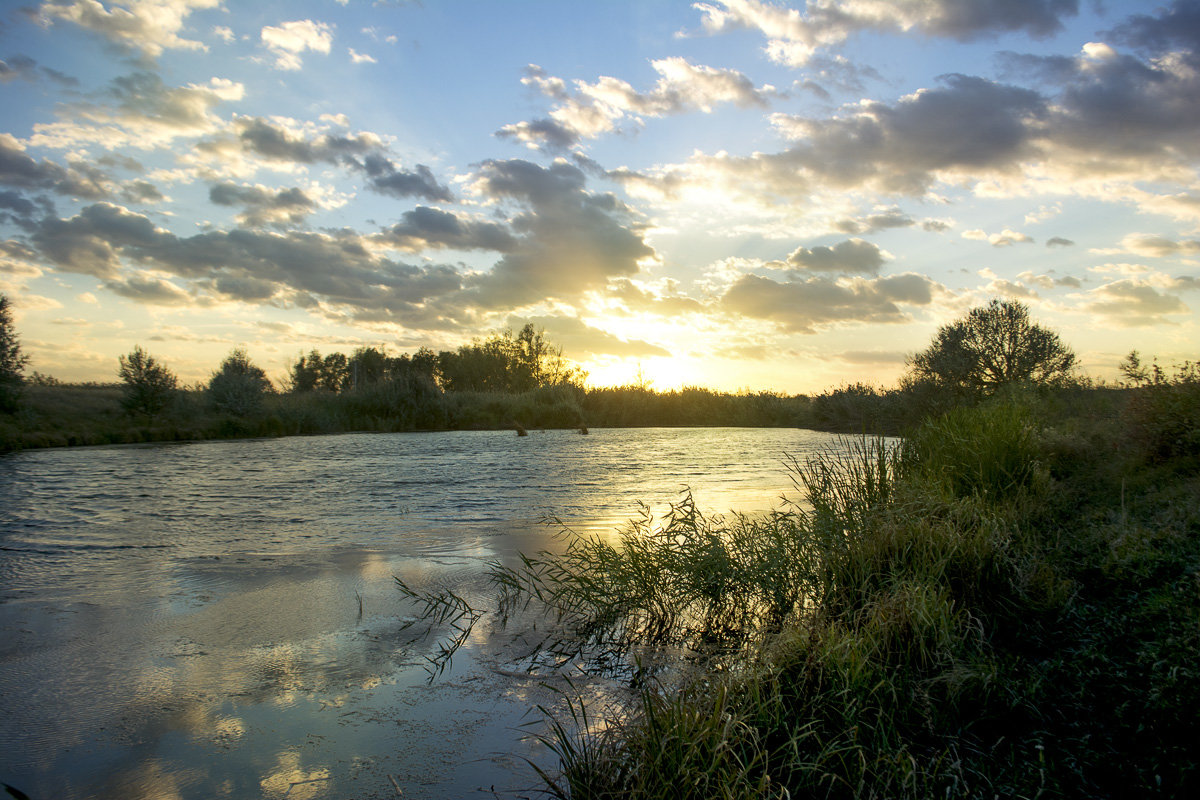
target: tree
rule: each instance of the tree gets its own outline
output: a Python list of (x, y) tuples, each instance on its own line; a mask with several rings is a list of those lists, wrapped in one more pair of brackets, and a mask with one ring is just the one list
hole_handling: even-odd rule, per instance
[(19, 341), (13, 325), (9, 299), (5, 296), (0, 294), (0, 412), (12, 413), (17, 410), (24, 383), (23, 370), (28, 361), (28, 357), (21, 353)]
[(930, 383), (941, 389), (973, 395), (989, 394), (1006, 385), (1025, 382), (1043, 385), (1061, 382), (1069, 377), (1076, 363), (1075, 355), (1055, 333), (1030, 321), (1028, 307), (1014, 300), (993, 299), (988, 305), (973, 309), (963, 318), (939, 328), (930, 347), (907, 360), (910, 384)]
[(123, 388), (122, 405), (129, 414), (140, 413), (152, 418), (165, 409), (173, 402), (178, 381), (176, 376), (139, 346), (135, 346), (134, 350), (127, 356), (119, 356), (120, 367), (118, 373), (124, 384)]
[(271, 384), (264, 371), (252, 363), (244, 349), (234, 349), (222, 363), (219, 370), (213, 374), (208, 386), (209, 398), (215, 410), (237, 416), (246, 416), (258, 410), (261, 406), (263, 395), (272, 390)]

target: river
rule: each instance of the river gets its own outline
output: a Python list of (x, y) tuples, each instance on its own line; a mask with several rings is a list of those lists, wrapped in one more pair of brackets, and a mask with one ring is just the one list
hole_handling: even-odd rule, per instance
[[(493, 626), (480, 624), (446, 671), (431, 682), (425, 668), (439, 637), (419, 638), (402, 624), (413, 612), (395, 588), (394, 575), (419, 588), (450, 587), (481, 609), (490, 607), (487, 562), (516, 563), (517, 554), (555, 547), (555, 527), (541, 521), (551, 513), (576, 530), (609, 533), (637, 514), (640, 501), (661, 512), (688, 487), (708, 512), (766, 512), (796, 494), (783, 462), (834, 444), (830, 434), (788, 429), (598, 429), (585, 436), (573, 431), (373, 434), (32, 451), (0, 456), (0, 779), (37, 800), (87, 798), (427, 798), (535, 796), (538, 783), (525, 759), (553, 768), (552, 754), (529, 736), (563, 700), (552, 678), (515, 671), (510, 637)], [(581, 678), (574, 686), (601, 698), (608, 689), (600, 679)]]

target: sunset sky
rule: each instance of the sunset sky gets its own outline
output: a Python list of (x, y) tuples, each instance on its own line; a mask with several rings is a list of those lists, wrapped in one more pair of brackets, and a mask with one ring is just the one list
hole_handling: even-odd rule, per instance
[(241, 346), (277, 380), (301, 351), (446, 349), (532, 320), (588, 371), (591, 385), (628, 383), (640, 373), (661, 390), (683, 385), (812, 393), (855, 379), (890, 385), (940, 325), (995, 296), (1018, 298), (1076, 350), (1088, 375), (1111, 380), (1129, 349), (1171, 363), (1200, 353), (1200, 3), (1104, 0), (709, 0), (489, 1), (34, 0), (0, 5), (0, 292), (10, 297), (29, 369), (67, 380), (115, 381), (118, 357), (140, 344), (188, 382), (204, 380), (231, 349)]

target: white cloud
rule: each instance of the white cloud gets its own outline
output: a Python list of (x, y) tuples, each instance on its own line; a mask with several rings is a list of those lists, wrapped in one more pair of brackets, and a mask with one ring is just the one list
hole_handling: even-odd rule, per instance
[(548, 75), (538, 66), (530, 64), (523, 82), (557, 101), (548, 118), (512, 124), (501, 128), (500, 135), (522, 141), (534, 147), (545, 145), (561, 147), (612, 132), (624, 121), (639, 126), (644, 118), (653, 118), (698, 111), (710, 114), (716, 105), (731, 104), (742, 107), (765, 106), (776, 90), (769, 85), (756, 88), (746, 76), (735, 70), (696, 65), (678, 56), (651, 61), (651, 65), (661, 77), (649, 91), (639, 92), (628, 82), (612, 77), (603, 76), (593, 83), (575, 80), (573, 92), (562, 79)]
[(265, 26), (261, 31), (261, 40), (275, 57), (275, 68), (282, 70), (299, 70), (302, 66), (302, 54), (309, 50), (326, 54), (330, 53), (333, 37), (332, 28), (329, 24), (305, 19), (285, 22), (277, 26)]
[(362, 63), (377, 63), (376, 59), (368, 54), (359, 53), (353, 48), (349, 48), (348, 51), (353, 63), (357, 64)]
[(58, 0), (44, 3), (38, 11), (47, 22), (68, 21), (98, 33), (123, 46), (138, 50), (153, 58), (167, 49), (207, 50), (202, 42), (181, 38), (178, 34), (183, 28), (187, 18), (193, 11), (218, 8), (223, 0), (116, 0), (109, 9), (97, 0)]
[(1027, 0), (1018, 3), (1011, 0), (813, 0), (807, 0), (803, 11), (754, 0), (715, 0), (694, 4), (703, 14), (702, 25), (709, 34), (748, 28), (762, 33), (768, 40), (766, 50), (772, 60), (792, 66), (806, 66), (818, 51), (838, 45), (857, 33), (867, 31), (905, 32), (914, 30), (926, 35), (968, 40), (1007, 31), (1021, 31), (1036, 37), (1046, 36), (1061, 28), (1060, 16), (1074, 16), (1077, 5), (1074, 0)]
[(962, 238), (970, 240), (987, 242), (994, 247), (1004, 247), (1020, 243), (1032, 243), (1033, 239), (1023, 233), (1005, 228), (1002, 232), (989, 234), (980, 229), (973, 229), (965, 231), (961, 234)]
[(97, 145), (109, 149), (128, 147), (143, 149), (165, 146), (180, 137), (204, 135), (218, 130), (224, 123), (210, 111), (220, 103), (240, 100), (244, 94), (243, 84), (221, 78), (211, 78), (207, 84), (191, 84), (181, 87), (167, 87), (155, 73), (141, 72), (114, 79), (105, 95), (116, 100), (111, 105), (83, 102), (61, 105), (57, 111), (62, 121), (50, 123), (36, 123), (30, 141), (32, 145), (60, 149)]

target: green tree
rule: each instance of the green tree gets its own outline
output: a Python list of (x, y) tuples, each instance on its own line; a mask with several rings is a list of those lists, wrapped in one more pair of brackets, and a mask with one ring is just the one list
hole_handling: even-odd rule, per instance
[(477, 339), (455, 351), (443, 351), (437, 358), (437, 374), (444, 388), (449, 391), (481, 391), (522, 392), (541, 387), (582, 382), (583, 374), (562, 356), (562, 349), (548, 342), (544, 330), (536, 329), (530, 322), (515, 336), (510, 329), (483, 340)]
[(316, 390), (320, 378), (322, 361), (320, 353), (314, 349), (307, 356), (302, 354), (292, 366), (289, 373), (288, 382), (290, 390), (294, 392), (304, 392)]
[(0, 412), (12, 413), (17, 410), (24, 384), (23, 370), (28, 361), (28, 357), (21, 353), (19, 340), (13, 325), (10, 303), (6, 296), (0, 294)]
[(969, 395), (991, 394), (1005, 385), (1026, 382), (1043, 385), (1059, 383), (1069, 378), (1076, 363), (1076, 356), (1055, 333), (1030, 320), (1028, 307), (1014, 300), (994, 299), (987, 305), (973, 309), (963, 318), (940, 327), (929, 348), (908, 358), (908, 384), (932, 384), (941, 389)]
[(342, 392), (349, 386), (350, 374), (349, 361), (345, 353), (335, 352), (325, 356), (321, 363), (320, 374), (317, 384), (318, 388), (333, 392)]
[(257, 411), (261, 408), (263, 396), (272, 390), (271, 384), (264, 371), (252, 363), (244, 349), (234, 349), (222, 363), (218, 371), (214, 373), (208, 384), (209, 401), (215, 410), (237, 416), (246, 416)]
[(174, 400), (178, 381), (176, 376), (139, 346), (135, 346), (134, 350), (127, 356), (123, 355), (119, 357), (119, 375), (123, 382), (122, 405), (130, 415), (140, 413), (152, 418), (167, 408)]

